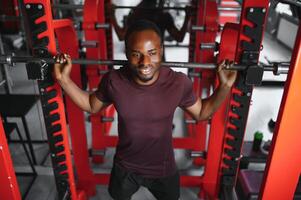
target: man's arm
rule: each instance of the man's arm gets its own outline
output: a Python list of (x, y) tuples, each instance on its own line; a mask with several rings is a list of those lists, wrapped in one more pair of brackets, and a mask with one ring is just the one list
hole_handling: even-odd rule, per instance
[(218, 65), (218, 72), (220, 83), (218, 87), (211, 96), (207, 98), (202, 100), (199, 97), (195, 104), (189, 107), (184, 108), (184, 110), (188, 112), (194, 119), (198, 121), (201, 120), (205, 120), (207, 119), (215, 112), (225, 99), (229, 93), (233, 84), (234, 84), (237, 75), (237, 71), (231, 71), (223, 69), (228, 67), (228, 66), (233, 64), (234, 63), (229, 63), (224, 61)]
[(182, 42), (184, 38), (186, 33), (188, 30), (190, 20), (189, 7), (186, 7), (185, 10), (185, 19), (183, 24), (180, 30), (178, 30), (174, 23), (173, 17), (168, 13), (164, 13), (165, 16), (164, 17), (166, 21), (167, 29), (167, 30), (172, 37), (178, 42)]
[(56, 63), (54, 66), (54, 75), (58, 82), (64, 90), (66, 94), (70, 97), (75, 104), (83, 110), (92, 113), (96, 113), (109, 104), (107, 104), (99, 100), (94, 93), (91, 94), (81, 89), (72, 81), (70, 77), (70, 73), (72, 68), (71, 57), (65, 54), (60, 54), (55, 57)]

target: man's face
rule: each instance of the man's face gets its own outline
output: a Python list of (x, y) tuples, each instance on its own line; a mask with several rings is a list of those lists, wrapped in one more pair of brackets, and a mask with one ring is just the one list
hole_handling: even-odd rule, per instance
[(160, 38), (155, 31), (151, 30), (142, 30), (144, 31), (139, 31), (131, 33), (131, 34), (128, 38), (127, 44), (126, 55), (129, 62), (130, 66), (129, 66), (132, 72), (134, 79), (138, 84), (145, 85), (149, 85), (153, 83), (157, 80), (159, 74), (159, 70), (162, 57), (162, 49), (161, 42)]

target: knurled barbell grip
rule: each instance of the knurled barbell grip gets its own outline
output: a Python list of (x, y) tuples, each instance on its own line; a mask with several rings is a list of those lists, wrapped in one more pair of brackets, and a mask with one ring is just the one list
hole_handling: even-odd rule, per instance
[(205, 31), (206, 30), (206, 26), (193, 26), (192, 25), (191, 30), (196, 31)]
[(110, 24), (106, 23), (94, 23), (94, 26), (88, 27), (87, 26), (83, 27), (83, 23), (81, 22), (77, 22), (75, 23), (74, 24), (74, 28), (78, 30), (83, 30), (83, 29), (87, 30), (91, 30), (106, 29), (110, 29)]
[(95, 29), (109, 29), (110, 28), (110, 24), (107, 24), (95, 23)]
[(218, 6), (217, 9), (219, 11), (235, 11), (240, 12), (241, 11), (241, 7), (230, 7)]
[(206, 152), (202, 151), (191, 151), (190, 154), (191, 158), (205, 158), (206, 156)]
[(207, 49), (217, 51), (218, 49), (218, 43), (214, 42), (215, 43), (201, 43), (200, 45), (200, 49), (203, 50), (209, 50)]
[(114, 121), (114, 117), (101, 117), (101, 122), (113, 122)]

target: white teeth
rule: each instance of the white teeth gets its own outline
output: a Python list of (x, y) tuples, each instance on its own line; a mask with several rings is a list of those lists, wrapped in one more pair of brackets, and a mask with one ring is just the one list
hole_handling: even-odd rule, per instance
[(151, 70), (150, 68), (145, 68), (147, 69), (143, 69), (140, 71), (144, 74), (148, 74), (152, 71)]

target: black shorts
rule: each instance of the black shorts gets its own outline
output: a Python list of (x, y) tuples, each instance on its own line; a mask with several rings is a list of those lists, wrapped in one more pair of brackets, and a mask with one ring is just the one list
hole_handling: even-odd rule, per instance
[(114, 200), (130, 200), (132, 195), (138, 190), (140, 186), (144, 186), (159, 200), (178, 200), (180, 195), (180, 181), (178, 172), (174, 175), (168, 177), (160, 178), (145, 178), (134, 173), (128, 172), (124, 169), (116, 164), (115, 163), (112, 169), (109, 186), (109, 192)]

